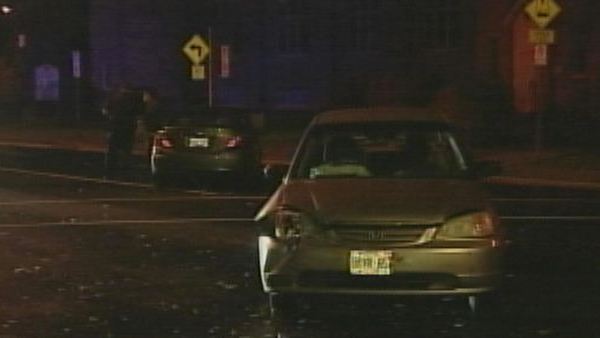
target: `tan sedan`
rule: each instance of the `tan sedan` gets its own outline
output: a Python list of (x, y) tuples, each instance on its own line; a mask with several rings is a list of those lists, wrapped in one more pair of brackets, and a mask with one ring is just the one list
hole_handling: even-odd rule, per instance
[(460, 145), (451, 125), (427, 111), (418, 109), (380, 108), (325, 112), (315, 117), (305, 133), (283, 182), (255, 217), (261, 229), (258, 241), (260, 273), (263, 289), (270, 296), (272, 312), (279, 311), (281, 296), (311, 293), (374, 295), (448, 295), (463, 296), (474, 309), (479, 295), (495, 290), (501, 275), (502, 233), (498, 220), (485, 192), (478, 181), (482, 167), (471, 161)]

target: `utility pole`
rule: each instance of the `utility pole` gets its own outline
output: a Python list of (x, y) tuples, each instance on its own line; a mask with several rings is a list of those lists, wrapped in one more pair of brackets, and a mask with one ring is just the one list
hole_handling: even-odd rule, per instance
[(208, 28), (208, 48), (210, 52), (208, 54), (208, 71), (207, 69), (208, 75), (208, 81), (207, 85), (208, 89), (208, 107), (210, 110), (213, 106), (213, 56), (214, 51), (213, 47), (212, 28), (210, 25)]
[(561, 11), (561, 7), (553, 0), (531, 0), (524, 8), (525, 13), (529, 16), (531, 21), (538, 27), (529, 31), (529, 41), (534, 44), (533, 63), (535, 67), (532, 92), (532, 99), (536, 116), (534, 130), (534, 146), (536, 152), (540, 152), (543, 146), (544, 120), (544, 114), (550, 106), (551, 73), (549, 69), (548, 54), (548, 46), (554, 43), (555, 39), (555, 30), (545, 29), (556, 17)]
[(550, 84), (548, 80), (547, 67), (537, 66), (534, 71), (533, 90), (532, 96), (535, 116), (534, 129), (534, 148), (536, 153), (538, 153), (542, 150), (544, 142), (543, 136), (544, 134), (544, 115), (549, 106), (549, 100), (548, 93)]
[(81, 122), (81, 53), (78, 49), (71, 52), (72, 64), (72, 74), (74, 82), (74, 108), (77, 122)]
[[(258, 60), (259, 64), (258, 66), (259, 70), (258, 77), (258, 104), (264, 115), (267, 115), (268, 107), (268, 82), (267, 52), (267, 26), (268, 9), (267, 0), (261, 0), (259, 8), (259, 31)], [(264, 116), (265, 121), (268, 116)]]

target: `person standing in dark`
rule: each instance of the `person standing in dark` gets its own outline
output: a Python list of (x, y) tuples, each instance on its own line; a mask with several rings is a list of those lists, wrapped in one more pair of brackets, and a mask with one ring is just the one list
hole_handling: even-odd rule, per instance
[(147, 143), (147, 155), (149, 159), (152, 150), (154, 135), (157, 130), (161, 128), (162, 112), (162, 103), (160, 98), (157, 92), (154, 88), (147, 88), (143, 90), (144, 113), (143, 118), (144, 128), (146, 133)]
[(142, 92), (134, 89), (127, 85), (121, 85), (109, 97), (104, 108), (104, 113), (107, 117), (108, 121), (108, 141), (105, 159), (105, 164), (106, 176), (110, 177), (115, 175), (117, 171), (121, 170), (126, 168), (131, 154), (134, 142), (137, 125), (137, 120), (144, 110)]

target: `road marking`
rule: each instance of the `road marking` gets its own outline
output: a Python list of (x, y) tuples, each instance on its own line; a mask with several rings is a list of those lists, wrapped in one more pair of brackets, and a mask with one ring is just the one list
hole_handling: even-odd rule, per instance
[(59, 149), (64, 150), (70, 150), (90, 152), (104, 152), (104, 149), (97, 147), (81, 145), (73, 145), (71, 144), (69, 148), (63, 147), (59, 147), (55, 144), (41, 143), (32, 143), (28, 142), (25, 144), (22, 142), (15, 141), (15, 142), (6, 141), (4, 142), (0, 142), (0, 147), (23, 148), (29, 148), (47, 150)]
[(593, 182), (579, 182), (555, 180), (536, 178), (507, 177), (496, 176), (485, 179), (485, 182), (496, 184), (511, 185), (524, 186), (548, 188), (560, 188), (573, 189), (573, 188), (589, 190), (600, 190), (600, 184)]
[[(68, 221), (50, 222), (15, 224), (0, 224), (0, 228), (10, 228), (21, 227), (25, 228), (48, 227), (73, 226), (93, 226), (116, 225), (148, 225), (171, 224), (202, 223), (245, 223), (250, 222), (254, 223), (254, 218), (244, 217), (234, 218), (236, 217), (201, 217), (199, 218), (183, 218), (161, 219), (147, 219), (103, 220), (77, 221), (79, 220)], [(600, 220), (600, 216), (502, 216), (501, 220), (562, 220), (579, 221)]]
[(31, 228), (54, 227), (79, 226), (94, 226), (117, 225), (159, 225), (196, 223), (241, 223), (254, 222), (254, 218), (212, 218), (187, 218), (165, 219), (148, 219), (144, 220), (140, 219), (130, 220), (102, 220), (80, 221), (71, 221), (49, 222), (36, 223), (16, 224), (0, 224), (0, 228)]
[(579, 202), (596, 203), (600, 202), (600, 197), (598, 198), (492, 198), (491, 200), (494, 202)]
[[(131, 198), (112, 198), (98, 199), (76, 200), (52, 200), (28, 201), (39, 204), (44, 203), (50, 204), (53, 203), (70, 203), (91, 202), (119, 202), (143, 200), (148, 201), (160, 201), (198, 199), (198, 200), (207, 199), (238, 200), (261, 200), (266, 198), (267, 196), (256, 195), (252, 196), (240, 195), (230, 195), (222, 194), (200, 190), (181, 190), (176, 192), (194, 194), (195, 196), (186, 197), (160, 198), (137, 199)], [(154, 189), (153, 185), (149, 184), (94, 178), (62, 174), (51, 173), (13, 168), (0, 167), (0, 171), (11, 173), (23, 174), (37, 176), (87, 182), (101, 184), (108, 184), (139, 188)], [(6, 205), (8, 204), (0, 202), (0, 205)]]
[(503, 220), (541, 220), (562, 221), (600, 221), (600, 216), (543, 216), (536, 215), (532, 216), (499, 216)]
[(45, 172), (36, 171), (20, 169), (12, 168), (0, 167), (0, 171), (11, 173), (24, 174), (36, 176), (40, 176), (52, 178), (64, 179), (87, 182), (105, 184), (109, 184), (141, 188), (153, 188), (153, 185), (149, 184), (129, 182), (120, 181), (108, 179), (94, 178), (78, 176)]
[(264, 200), (265, 196), (246, 196), (224, 195), (203, 195), (205, 196), (173, 197), (151, 198), (101, 198), (89, 199), (41, 200), (34, 200), (12, 201), (0, 202), (0, 206), (12, 206), (35, 205), (39, 205), (46, 204), (51, 205), (64, 204), (105, 203), (123, 203), (154, 202), (171, 202), (186, 201), (225, 200), (256, 201)]

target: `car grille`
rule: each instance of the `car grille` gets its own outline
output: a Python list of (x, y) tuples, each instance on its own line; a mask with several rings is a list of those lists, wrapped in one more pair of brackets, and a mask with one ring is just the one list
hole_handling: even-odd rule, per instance
[(365, 242), (374, 244), (389, 245), (405, 245), (414, 244), (420, 242), (426, 230), (433, 227), (430, 225), (404, 225), (384, 226), (362, 225), (339, 225), (331, 228), (334, 235), (338, 240), (351, 243), (360, 242)]
[(389, 276), (363, 276), (351, 275), (347, 273), (335, 272), (305, 271), (298, 276), (298, 284), (302, 287), (331, 288), (360, 289), (387, 290), (449, 290), (457, 288), (459, 284), (455, 276), (449, 274), (437, 273), (405, 273), (393, 274)]

